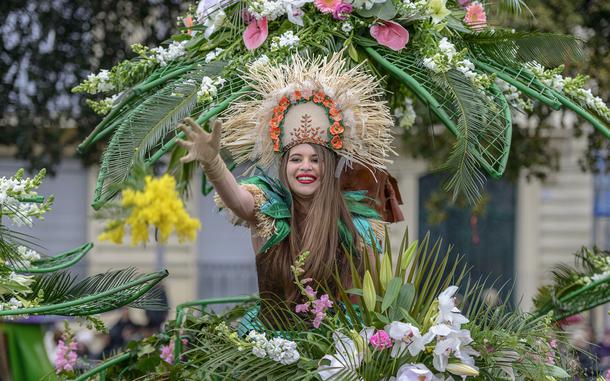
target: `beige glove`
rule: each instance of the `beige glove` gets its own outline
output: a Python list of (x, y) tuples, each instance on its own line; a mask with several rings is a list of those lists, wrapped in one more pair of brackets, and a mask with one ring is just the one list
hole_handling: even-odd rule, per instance
[(212, 183), (214, 187), (226, 206), (230, 209), (239, 217), (247, 221), (255, 221), (254, 202), (254, 198), (250, 193), (239, 185), (219, 155), (221, 130), (222, 124), (219, 120), (213, 121), (213, 126), (212, 133), (206, 133), (192, 118), (186, 118), (178, 126), (187, 136), (188, 140), (177, 139), (175, 143), (189, 151), (181, 160), (182, 163), (188, 163), (196, 160), (200, 162), (207, 177)]
[(219, 155), (222, 123), (216, 119), (213, 123), (212, 133), (205, 132), (192, 118), (185, 118), (178, 126), (187, 136), (189, 140), (176, 139), (176, 143), (188, 151), (187, 155), (181, 158), (181, 163), (188, 163), (196, 160), (201, 163), (206, 174), (211, 181), (222, 177), (225, 173), (226, 166)]

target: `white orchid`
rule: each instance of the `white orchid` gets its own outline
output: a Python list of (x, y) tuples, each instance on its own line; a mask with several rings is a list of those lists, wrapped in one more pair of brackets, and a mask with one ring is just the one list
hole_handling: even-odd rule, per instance
[(320, 360), (329, 360), (331, 364), (325, 365), (320, 365), (317, 370), (322, 380), (327, 380), (345, 369), (349, 369), (355, 372), (360, 366), (364, 357), (364, 352), (371, 337), (376, 329), (373, 328), (364, 328), (355, 338), (355, 340), (344, 334), (339, 332), (333, 332), (333, 339), (337, 353), (334, 355), (326, 355)]
[(204, 32), (204, 38), (209, 39), (212, 34), (222, 26), (226, 19), (226, 13), (221, 9), (220, 9), (214, 13), (206, 18), (203, 24), (206, 28)]
[(433, 374), (425, 365), (421, 364), (405, 364), (399, 368), (396, 376), (395, 381), (435, 381), (439, 379), (433, 375)]
[(421, 335), (419, 329), (411, 324), (395, 321), (385, 327), (385, 329), (388, 334), (395, 342), (391, 352), (391, 357), (394, 358), (403, 354), (405, 350), (408, 350), (411, 355), (415, 356), (425, 348), (425, 343), (424, 339)]
[(289, 21), (297, 25), (302, 26), (304, 25), (302, 17), (303, 17), (304, 13), (301, 8), (303, 6), (308, 3), (313, 2), (313, 0), (284, 0), (282, 3)]
[(458, 288), (457, 286), (450, 286), (444, 291), (440, 294), (438, 298), (439, 302), (439, 314), (437, 318), (437, 323), (447, 323), (451, 326), (459, 329), (461, 325), (469, 321), (466, 317), (460, 314), (461, 311), (455, 306), (455, 299), (454, 294), (457, 292)]
[(468, 345), (473, 341), (468, 330), (458, 330), (444, 324), (431, 327), (430, 331), (436, 334), (437, 342), (433, 352), (434, 356), (433, 361), (434, 368), (440, 371), (445, 371), (449, 359), (452, 355), (458, 358), (464, 363), (468, 365), (474, 366), (474, 360), (472, 356), (479, 356), (478, 352)]

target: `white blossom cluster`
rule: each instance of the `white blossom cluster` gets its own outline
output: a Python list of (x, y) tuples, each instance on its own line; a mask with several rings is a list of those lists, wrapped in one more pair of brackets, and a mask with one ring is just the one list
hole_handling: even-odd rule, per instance
[(423, 65), (430, 70), (436, 73), (445, 73), (452, 69), (458, 70), (477, 87), (481, 89), (487, 88), (491, 83), (491, 79), (487, 74), (476, 73), (474, 64), (469, 60), (464, 58), (465, 52), (457, 52), (454, 44), (449, 41), (445, 36), (439, 42), (437, 52), (430, 57), (423, 58)]
[(349, 34), (353, 29), (353, 25), (348, 21), (346, 21), (341, 24), (341, 29), (344, 33)]
[(270, 63), (270, 60), (268, 56), (264, 54), (262, 54), (251, 63), (251, 70), (255, 70), (266, 66)]
[(527, 110), (531, 111), (532, 107), (531, 100), (527, 98), (523, 98), (517, 88), (502, 80), (496, 77), (495, 82), (496, 84), (503, 94), (509, 105), (523, 111)]
[(579, 81), (575, 78), (565, 77), (557, 73), (556, 70), (546, 70), (543, 66), (536, 62), (531, 62), (526, 65), (538, 79), (544, 84), (559, 92), (564, 93), (578, 102), (582, 106), (594, 110), (608, 122), (610, 122), (610, 110), (604, 101), (598, 96), (593, 95), (591, 89), (583, 88), (579, 85)]
[(285, 48), (289, 49), (298, 46), (300, 40), (297, 34), (296, 36), (293, 31), (289, 30), (281, 35), (274, 37), (271, 43), (270, 47), (272, 51), (276, 51)]
[(4, 303), (0, 303), (0, 311), (8, 309), (13, 310), (19, 309), (19, 308), (23, 307), (23, 303), (14, 297), (12, 297), (8, 302)]
[(215, 79), (206, 76), (201, 80), (200, 88), (197, 93), (197, 99), (199, 103), (203, 103), (211, 101), (218, 94), (218, 90), (223, 87), (226, 82), (224, 78), (220, 77), (216, 77)]
[(30, 266), (32, 261), (36, 261), (41, 259), (41, 257), (39, 253), (32, 249), (28, 248), (24, 246), (18, 246), (17, 251), (19, 255), (19, 263), (21, 266), (28, 267)]
[(422, 11), (426, 9), (428, 5), (428, 1), (426, 0), (403, 0), (399, 5), (399, 6), (403, 12), (404, 13), (417, 13)]
[(15, 176), (11, 178), (4, 177), (0, 178), (0, 216), (4, 215), (9, 217), (13, 224), (17, 226), (32, 226), (32, 217), (41, 217), (43, 213), (47, 210), (48, 205), (29, 202), (21, 202), (18, 198), (26, 198), (33, 197), (37, 195), (33, 189), (38, 186), (35, 181), (28, 178), (23, 179), (19, 176)]
[(221, 48), (217, 48), (212, 51), (208, 52), (205, 57), (205, 62), (208, 63), (216, 59), (216, 58), (225, 50)]
[(165, 66), (174, 60), (184, 55), (185, 55), (186, 51), (185, 47), (188, 41), (173, 41), (167, 48), (161, 47), (154, 48), (151, 50), (154, 55), (155, 60), (161, 65), (159, 66)]
[(115, 89), (114, 85), (110, 82), (110, 73), (107, 69), (102, 69), (99, 73), (95, 74), (92, 73), (88, 75), (87, 80), (86, 80), (89, 84), (89, 94), (96, 94), (102, 92), (106, 92), (111, 91)]
[(248, 334), (247, 339), (254, 344), (252, 349), (252, 353), (259, 358), (263, 358), (267, 356), (271, 359), (284, 365), (292, 364), (296, 362), (301, 358), (295, 342), (279, 338), (274, 338), (270, 340), (267, 339), (265, 334), (259, 333), (253, 330)]
[(281, 16), (286, 12), (284, 3), (289, 1), (275, 0), (255, 0), (249, 2), (248, 12), (258, 20), (266, 17), (269, 21), (274, 20)]
[(395, 117), (399, 120), (399, 127), (400, 127), (406, 130), (411, 128), (414, 124), (416, 119), (416, 114), (413, 105), (413, 99), (409, 98), (410, 97), (405, 97), (405, 102), (403, 107), (395, 108), (394, 113)]

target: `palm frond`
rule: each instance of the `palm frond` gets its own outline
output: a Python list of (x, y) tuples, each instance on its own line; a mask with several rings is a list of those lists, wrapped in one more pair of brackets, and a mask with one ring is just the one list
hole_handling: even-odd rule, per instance
[(164, 304), (153, 295), (153, 298), (144, 296), (157, 284), (168, 275), (167, 271), (163, 271), (139, 276), (134, 269), (123, 269), (93, 276), (77, 282), (75, 277), (67, 272), (55, 272), (47, 275), (37, 276), (31, 287), (33, 297), (43, 296), (44, 304), (36, 307), (0, 311), (0, 316), (11, 315), (30, 315), (49, 314), (69, 316), (82, 316), (96, 314), (112, 310), (132, 304), (149, 309), (164, 309)]
[(529, 8), (524, 0), (499, 0), (497, 6), (498, 4), (498, 10), (505, 13), (518, 16), (524, 13), (532, 17), (532, 12)]
[(453, 150), (453, 154), (449, 159), (446, 167), (452, 170), (456, 176), (448, 184), (455, 193), (462, 192), (472, 201), (477, 198), (483, 179), (479, 166), (492, 176), (497, 178), (501, 176), (505, 170), (510, 146), (511, 130), (511, 122), (509, 106), (501, 93), (493, 87), (483, 92), (457, 70), (451, 70), (444, 74), (432, 76), (422, 63), (422, 58), (413, 54), (398, 54), (387, 49), (379, 49), (365, 48), (371, 57), (410, 88), (430, 109), (447, 128), (458, 138)]
[(514, 32), (510, 30), (496, 29), (479, 33), (463, 35), (463, 39), (469, 49), (475, 57), (482, 60), (491, 59), (502, 64), (511, 65), (518, 63), (523, 64), (534, 60), (546, 67), (556, 67), (567, 62), (573, 62), (583, 58), (583, 53), (580, 40), (570, 35), (536, 32)]
[(108, 188), (113, 184), (117, 184), (126, 180), (132, 167), (136, 161), (146, 158), (163, 140), (166, 136), (174, 131), (178, 121), (192, 113), (196, 105), (199, 86), (203, 77), (215, 75), (220, 69), (219, 64), (209, 65), (196, 69), (166, 84), (154, 94), (149, 96), (123, 119), (111, 140), (103, 158), (94, 197), (94, 205), (99, 208), (106, 201), (113, 197), (116, 192)]
[(12, 267), (15, 271), (29, 273), (46, 273), (66, 269), (72, 266), (81, 260), (91, 249), (93, 247), (93, 243), (87, 243), (78, 247), (58, 254), (54, 256), (43, 256), (40, 260), (32, 261), (30, 265), (24, 267), (23, 263), (14, 263)]

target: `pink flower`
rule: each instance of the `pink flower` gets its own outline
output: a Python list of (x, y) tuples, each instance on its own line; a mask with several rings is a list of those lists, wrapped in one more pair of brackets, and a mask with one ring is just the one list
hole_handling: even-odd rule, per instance
[(307, 278), (303, 279), (300, 281), (302, 285), (309, 283), (313, 281), (313, 279), (311, 278)]
[(333, 13), (337, 6), (341, 4), (341, 0), (314, 0), (314, 3), (315, 7), (323, 13)]
[(58, 374), (64, 371), (73, 371), (78, 357), (76, 351), (78, 346), (76, 342), (70, 342), (67, 346), (63, 340), (59, 340), (57, 347), (55, 358), (55, 365), (56, 373)]
[(319, 313), (316, 313), (313, 323), (314, 328), (319, 328), (323, 319), (325, 318), (326, 314), (322, 312), (317, 312)]
[(485, 10), (483, 6), (480, 2), (474, 2), (466, 7), (466, 14), (464, 20), (466, 24), (470, 26), (474, 30), (479, 30), (486, 27), (486, 15)]
[(295, 312), (298, 313), (305, 313), (309, 311), (309, 303), (306, 303), (302, 304), (297, 304), (295, 308)]
[(161, 347), (160, 354), (161, 359), (170, 364), (170, 365), (174, 363), (174, 354), (173, 356), (174, 348), (174, 343), (172, 339), (169, 344), (170, 345), (164, 345)]
[(311, 298), (315, 298), (317, 293), (317, 292), (313, 290), (311, 286), (306, 286), (305, 291), (306, 295)]
[(261, 46), (267, 38), (268, 34), (268, 29), (267, 18), (265, 17), (260, 20), (255, 20), (248, 25), (243, 34), (243, 38), (245, 46), (249, 50), (254, 50)]
[(388, 334), (388, 333), (383, 330), (379, 330), (374, 334), (372, 335), (370, 339), (370, 343), (373, 347), (373, 348), (377, 350), (381, 350), (392, 347), (392, 343), (391, 339)]
[(556, 339), (552, 339), (551, 341), (550, 339), (549, 345), (550, 347), (555, 349), (556, 347), (557, 349), (557, 341)]
[(371, 36), (381, 45), (385, 46), (393, 50), (398, 51), (405, 47), (409, 40), (409, 33), (403, 26), (393, 21), (383, 21), (383, 23), (371, 26), (370, 31)]
[(320, 297), (320, 298), (315, 300), (312, 302), (313, 306), (313, 311), (314, 313), (323, 312), (328, 308), (332, 308), (333, 302), (329, 300), (329, 295), (325, 294)]
[(458, 4), (462, 7), (464, 8), (465, 7), (470, 4), (471, 0), (458, 0)]
[(606, 381), (610, 381), (610, 369), (609, 369), (606, 374), (605, 379)]
[(353, 10), (353, 6), (349, 3), (345, 3), (341, 2), (343, 3), (338, 4), (334, 10), (333, 11), (333, 18), (337, 20), (346, 20), (348, 16)]

